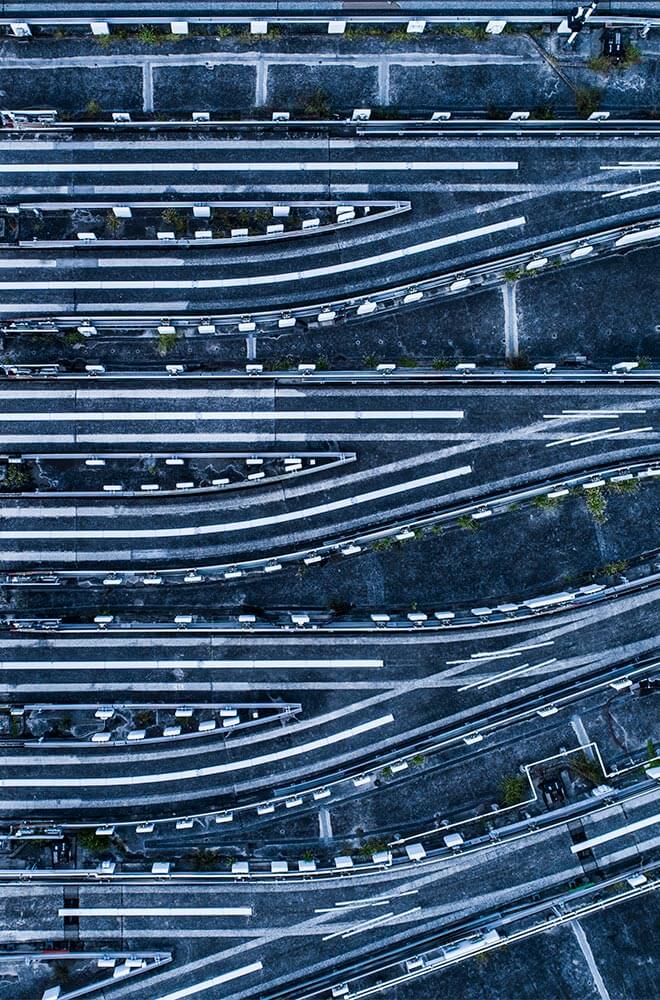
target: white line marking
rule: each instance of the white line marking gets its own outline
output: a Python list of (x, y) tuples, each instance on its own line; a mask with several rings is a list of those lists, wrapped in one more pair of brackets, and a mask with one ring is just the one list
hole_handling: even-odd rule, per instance
[(250, 770), (259, 766), (311, 753), (315, 751), (356, 737), (394, 722), (394, 715), (388, 714), (347, 730), (340, 732), (297, 746), (252, 758), (177, 772), (154, 773), (148, 774), (112, 775), (97, 777), (92, 775), (62, 778), (45, 776), (41, 778), (0, 778), (0, 787), (83, 788), (116, 786), (127, 788), (135, 785), (164, 784), (175, 781), (188, 781), (193, 779), (234, 772), (245, 769)]
[(418, 906), (401, 913), (397, 913), (390, 911), (377, 917), (370, 919), (359, 924), (347, 931), (337, 931), (321, 938), (325, 942), (341, 936), (343, 940), (363, 932), (388, 921), (393, 917), (400, 918), (408, 916), (413, 913), (420, 912), (422, 907)]
[[(70, 281), (0, 282), (0, 290), (104, 290), (131, 289), (135, 290), (232, 288), (259, 285), (294, 284), (298, 281), (338, 274), (400, 260), (407, 257), (525, 225), (527, 219), (523, 216), (467, 231), (453, 234), (420, 244), (400, 248), (376, 256), (347, 261), (331, 265), (286, 273), (206, 279), (163, 279), (148, 281)], [(642, 238), (652, 238), (651, 232)]]
[(600, 440), (631, 436), (636, 434), (654, 431), (652, 426), (622, 430), (617, 426), (602, 431), (571, 438), (566, 438), (546, 444), (546, 448), (567, 444), (574, 446)]
[(0, 260), (0, 268), (5, 269), (14, 268), (23, 269), (27, 268), (38, 269), (53, 269), (57, 267), (57, 261), (52, 259), (20, 258), (10, 258)]
[(270, 670), (287, 669), (321, 669), (334, 670), (340, 668), (348, 669), (381, 668), (385, 662), (381, 659), (340, 659), (331, 658), (327, 659), (272, 659), (212, 660), (208, 659), (194, 660), (164, 660), (160, 659), (147, 661), (132, 660), (74, 660), (0, 661), (0, 668), (14, 670), (95, 670), (105, 671), (118, 669), (125, 670), (166, 670), (179, 669), (183, 670), (204, 669), (266, 669)]
[(326, 410), (310, 411), (294, 410), (180, 411), (67, 411), (36, 413), (5, 413), (0, 416), (0, 422), (24, 423), (39, 422), (131, 422), (189, 421), (197, 423), (204, 421), (248, 422), (279, 420), (320, 422), (325, 421), (396, 420), (407, 420), (464, 419), (464, 410), (423, 410)]
[(372, 927), (388, 921), (393, 915), (398, 919), (408, 916), (413, 913), (420, 912), (422, 908), (421, 905), (400, 913), (385, 914), (357, 926), (351, 930), (342, 934), (342, 939), (350, 937), (369, 929)]
[(635, 414), (645, 414), (647, 409), (627, 409), (619, 411), (609, 410), (563, 410), (561, 414), (543, 414), (543, 419), (561, 419), (567, 421), (571, 421), (581, 419), (600, 419), (617, 418), (624, 415)]
[(278, 172), (321, 172), (325, 174), (339, 172), (376, 172), (381, 175), (401, 171), (517, 171), (519, 165), (517, 161), (375, 161), (343, 160), (300, 161), (293, 163), (271, 160), (270, 161), (170, 162), (143, 163), (134, 161), (94, 163), (0, 163), (0, 174), (50, 174), (59, 173), (76, 174), (96, 172), (109, 173), (138, 173), (142, 175), (156, 173), (187, 173), (218, 172), (235, 174), (252, 172), (260, 174)]
[(236, 969), (200, 983), (195, 984), (153, 999), (156, 1000), (182, 1000), (184, 998), (215, 987), (243, 976), (249, 974), (262, 970), (263, 966), (262, 962), (258, 961), (249, 965)]
[(620, 171), (624, 169), (635, 169), (639, 168), (646, 169), (660, 169), (660, 161), (619, 161), (618, 165), (601, 165), (600, 170), (607, 170)]
[(617, 196), (622, 199), (640, 196), (649, 193), (655, 193), (655, 191), (660, 184), (657, 180), (656, 182), (650, 182), (645, 184), (614, 191), (604, 193), (601, 197), (605, 199)]
[(558, 661), (556, 657), (537, 664), (526, 663), (499, 674), (485, 681), (480, 680), (474, 681), (458, 689), (461, 692), (475, 687), (480, 690), (491, 686), (504, 680), (514, 677), (527, 671), (537, 670)]
[(242, 531), (304, 519), (329, 513), (432, 485), (442, 481), (471, 473), (471, 466), (463, 466), (455, 469), (358, 495), (307, 508), (241, 521), (227, 522), (223, 524), (209, 524), (163, 528), (132, 529), (99, 529), (91, 530), (81, 529), (59, 530), (8, 531), (0, 532), (0, 539), (56, 539), (61, 541), (71, 539), (128, 538), (157, 538), (191, 536), (195, 537), (205, 535), (236, 531)]
[(570, 921), (571, 928), (577, 940), (590, 972), (596, 988), (602, 1000), (610, 1000), (610, 996), (606, 987), (585, 933), (578, 920)]
[(650, 826), (660, 823), (660, 813), (656, 815), (637, 821), (628, 825), (591, 838), (576, 844), (571, 845), (571, 853), (577, 854), (583, 851), (633, 833)]
[(493, 660), (509, 658), (520, 655), (524, 652), (553, 645), (555, 640), (549, 640), (541, 642), (526, 645), (523, 647), (514, 647), (508, 650), (488, 652), (471, 653), (469, 659), (450, 660), (446, 661), (446, 665), (475, 664), (475, 661), (484, 660)]
[(109, 907), (63, 907), (58, 910), (58, 916), (63, 917), (71, 916), (94, 917), (202, 917), (210, 916), (237, 917), (248, 917), (252, 915), (253, 911), (251, 907)]

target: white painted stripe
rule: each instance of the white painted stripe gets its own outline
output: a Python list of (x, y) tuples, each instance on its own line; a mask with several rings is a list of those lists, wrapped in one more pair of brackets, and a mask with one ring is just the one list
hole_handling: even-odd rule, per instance
[[(123, 268), (128, 267), (150, 267), (173, 266), (182, 266), (189, 262), (181, 258), (169, 257), (162, 256), (157, 258), (149, 258), (145, 257), (133, 258), (99, 258), (94, 261), (95, 265), (100, 268), (109, 267)], [(72, 246), (78, 245), (75, 241), (71, 241)]]
[(205, 279), (163, 279), (148, 281), (63, 281), (7, 282), (0, 283), (0, 290), (127, 290), (196, 289), (250, 287), (255, 285), (294, 284), (298, 281), (329, 276), (400, 260), (404, 258), (525, 225), (526, 219), (522, 216), (470, 230), (453, 234), (420, 244), (404, 247), (379, 255), (306, 270), (274, 274)]
[(618, 165), (601, 165), (600, 170), (609, 170), (620, 171), (624, 169), (633, 169), (637, 168), (652, 169), (660, 169), (660, 161), (619, 161)]
[(580, 948), (591, 973), (593, 980), (601, 1000), (611, 1000), (610, 995), (606, 987), (585, 933), (578, 920), (574, 920), (570, 922), (571, 928), (578, 942)]
[(231, 161), (209, 162), (161, 161), (146, 163), (133, 161), (93, 163), (8, 163), (0, 163), (0, 174), (18, 173), (22, 175), (63, 173), (74, 174), (101, 172), (106, 175), (110, 173), (138, 173), (142, 175), (154, 173), (187, 173), (220, 172), (235, 175), (248, 172), (265, 173), (302, 172), (306, 173), (317, 172), (329, 173), (340, 172), (376, 172), (382, 175), (399, 171), (518, 171), (518, 161), (432, 161), (367, 161), (353, 160), (335, 161), (331, 160), (287, 162), (272, 160), (267, 161)]
[[(633, 435), (650, 432), (655, 429), (651, 426), (644, 427), (623, 430), (615, 429), (602, 435), (602, 437), (609, 439), (632, 436)], [(583, 443), (580, 440), (572, 442), (573, 445)], [(598, 435), (599, 439), (601, 435)]]
[(546, 447), (552, 447), (557, 445), (568, 444), (572, 446), (587, 443), (591, 443), (597, 440), (608, 440), (623, 437), (627, 437), (642, 433), (652, 432), (655, 429), (651, 426), (620, 430), (618, 426), (598, 432), (573, 438), (564, 439), (546, 444)]
[(154, 998), (154, 1000), (179, 1000), (221, 985), (241, 977), (245, 975), (254, 973), (261, 970), (264, 965), (259, 961), (231, 971), (188, 987), (182, 988), (170, 993)]
[[(621, 416), (621, 411), (609, 411), (603, 410), (601, 411), (564, 411), (560, 414), (543, 414), (543, 419), (550, 420), (562, 420), (566, 422), (573, 422), (582, 419), (590, 420), (615, 418)], [(626, 411), (629, 412), (640, 412), (638, 411)]]
[[(35, 445), (54, 444), (103, 444), (107, 446), (127, 443), (135, 445), (139, 443), (149, 444), (162, 443), (170, 447), (175, 444), (205, 443), (214, 445), (229, 444), (283, 443), (304, 444), (317, 440), (327, 442), (328, 431), (312, 429), (301, 432), (289, 432), (277, 430), (263, 433), (253, 432), (225, 432), (185, 433), (167, 432), (148, 434), (125, 433), (49, 434), (36, 433), (31, 435), (3, 433), (1, 437), (3, 444), (27, 444), (33, 446), (30, 450), (36, 450)], [(381, 431), (350, 433), (351, 442), (375, 441), (381, 444), (394, 441), (419, 442), (420, 435), (413, 427), (407, 432), (389, 432)], [(423, 437), (425, 442), (436, 441), (447, 443), (463, 443), (466, 436), (445, 432), (425, 431)]]
[(0, 259), (0, 269), (12, 269), (16, 268), (23, 269), (27, 268), (38, 269), (53, 269), (57, 267), (57, 261), (52, 259), (24, 258), (8, 258), (6, 259)]
[(517, 647), (512, 647), (506, 650), (486, 652), (472, 653), (468, 659), (446, 660), (447, 665), (469, 664), (474, 665), (481, 665), (479, 661), (495, 660), (509, 658), (520, 655), (530, 650), (546, 647), (554, 644), (554, 640), (548, 640), (540, 642), (525, 644), (525, 646)]
[(167, 784), (174, 781), (186, 781), (244, 770), (249, 770), (264, 765), (307, 754), (351, 739), (390, 724), (394, 721), (394, 715), (388, 714), (357, 726), (316, 740), (286, 749), (256, 757), (183, 771), (132, 775), (123, 775), (60, 777), (44, 776), (40, 778), (0, 778), (0, 787), (15, 788), (37, 787), (42, 788), (63, 788), (122, 787), (126, 790), (133, 786), (152, 784)]
[(572, 437), (565, 438), (548, 443), (544, 446), (548, 448), (567, 444), (574, 445), (594, 441), (603, 438), (607, 438), (610, 434), (619, 430), (619, 426), (615, 425), (602, 431), (594, 432)]
[(482, 660), (497, 660), (515, 657), (521, 655), (521, 651), (512, 651), (506, 652), (498, 652), (478, 654), (471, 654), (469, 659), (446, 660), (446, 665), (462, 665), (466, 664), (477, 665)]
[(250, 917), (254, 911), (250, 907), (108, 907), (63, 907), (58, 909), (58, 917), (78, 916), (87, 917), (192, 917), (216, 916), (229, 917)]
[(324, 422), (329, 421), (392, 420), (396, 421), (411, 420), (464, 419), (464, 410), (329, 410), (307, 411), (298, 410), (174, 411), (66, 411), (35, 413), (4, 413), (0, 415), (0, 423), (65, 422), (151, 422), (170, 421), (174, 422), (189, 421), (197, 423), (204, 421), (241, 422), (251, 422), (277, 420)]
[[(63, 388), (60, 390), (43, 390), (39, 389), (31, 390), (18, 389), (17, 391), (0, 389), (0, 399), (14, 399), (18, 400), (35, 399), (47, 399), (72, 400), (76, 398), (76, 390)], [(132, 398), (135, 398), (135, 393), (133, 389)]]
[(624, 410), (619, 411), (593, 410), (572, 410), (568, 409), (562, 411), (562, 414), (576, 416), (604, 413), (610, 413), (615, 416), (618, 416), (622, 414), (643, 414), (647, 412), (646, 409), (635, 409), (626, 407)]
[[(248, 388), (211, 387), (207, 388), (144, 388), (141, 384), (140, 391), (140, 399), (167, 399), (188, 400), (202, 398), (207, 399), (217, 394), (222, 399), (265, 399), (272, 402), (275, 398), (300, 398), (302, 390), (268, 386), (252, 386)], [(0, 399), (29, 400), (33, 399), (102, 400), (135, 399), (135, 388), (127, 389), (119, 387), (111, 389), (67, 389), (64, 385), (60, 390), (44, 389), (35, 389), (24, 384), (17, 384), (13, 389), (0, 389)]]
[(655, 189), (660, 185), (660, 182), (656, 181), (636, 186), (604, 193), (601, 197), (606, 199), (618, 196), (623, 199), (640, 196), (649, 193), (655, 193)]
[(656, 815), (637, 821), (628, 825), (591, 838), (571, 846), (571, 853), (577, 854), (583, 851), (633, 833), (653, 825), (660, 823), (660, 813)]
[(463, 466), (455, 469), (358, 495), (307, 508), (241, 521), (165, 528), (123, 529), (17, 530), (0, 532), (0, 539), (54, 539), (60, 541), (72, 539), (129, 538), (160, 538), (190, 536), (194, 537), (227, 532), (248, 530), (256, 528), (282, 524), (325, 514), (407, 492), (471, 473), (471, 466)]
[(557, 662), (557, 658), (553, 658), (537, 664), (522, 664), (494, 676), (485, 681), (480, 679), (458, 689), (461, 691), (476, 687), (480, 690), (494, 685), (502, 681), (516, 677), (529, 671), (534, 672), (546, 667), (551, 664)]
[(326, 669), (332, 671), (336, 669), (357, 669), (380, 668), (385, 662), (381, 659), (352, 658), (342, 659), (328, 658), (330, 659), (258, 659), (214, 660), (207, 659), (193, 660), (137, 660), (133, 659), (123, 660), (26, 660), (12, 661), (0, 660), (0, 668), (10, 670), (100, 670), (105, 671), (118, 669), (139, 670), (166, 670), (179, 669), (183, 670), (204, 669), (265, 669), (271, 670), (286, 669)]
[[(64, 141), (58, 140), (29, 140), (20, 138), (20, 150), (52, 150), (61, 147), (66, 150), (89, 150), (106, 152), (115, 149), (135, 149), (135, 138), (120, 138), (109, 140), (89, 140), (77, 139)], [(149, 139), (149, 149), (199, 149), (199, 139)], [(241, 149), (282, 149), (282, 140), (240, 138)], [(286, 142), (287, 148), (294, 149), (317, 148), (328, 149), (327, 139), (301, 139), (287, 138)], [(211, 139), (205, 140), (204, 148), (236, 149), (236, 139)], [(357, 146), (353, 139), (332, 139), (332, 148), (353, 149)], [(0, 149), (17, 150), (16, 139), (12, 140), (0, 140)], [(371, 145), (384, 145), (376, 139)], [(222, 53), (222, 61), (226, 60), (228, 54)], [(165, 57), (169, 65), (172, 57)], [(202, 61), (207, 62), (206, 53)], [(20, 64), (25, 65), (23, 56)], [(148, 61), (154, 61), (151, 55)]]

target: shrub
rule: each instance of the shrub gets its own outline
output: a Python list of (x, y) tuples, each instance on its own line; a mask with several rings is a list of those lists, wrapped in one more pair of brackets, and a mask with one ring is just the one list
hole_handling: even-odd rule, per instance
[(538, 120), (554, 120), (556, 117), (554, 109), (551, 104), (544, 104), (536, 107), (532, 113), (532, 118)]
[(28, 484), (30, 477), (28, 472), (20, 466), (12, 463), (7, 468), (4, 483), (5, 487), (12, 491), (19, 491)]
[(515, 356), (506, 359), (505, 363), (507, 368), (511, 370), (529, 370), (531, 367), (531, 363), (528, 357), (522, 352)]
[(593, 785), (599, 784), (603, 777), (603, 772), (601, 767), (596, 761), (589, 758), (582, 752), (571, 759), (569, 766), (575, 773), (586, 781)]
[(161, 333), (158, 338), (158, 352), (163, 356), (167, 355), (175, 346), (178, 338), (176, 333), (171, 334), (169, 333)]
[[(99, 118), (101, 114), (101, 107), (98, 101), (92, 99), (86, 103), (85, 111), (86, 117), (93, 120)], [(108, 36), (100, 36), (103, 37), (110, 37)]]
[(490, 37), (484, 26), (477, 25), (443, 25), (437, 29), (439, 33), (447, 35), (466, 37), (474, 41), (487, 41)]
[(595, 487), (586, 491), (585, 502), (586, 506), (596, 523), (601, 524), (607, 522), (606, 507), (606, 501), (603, 493), (601, 487)]
[(535, 507), (541, 510), (551, 510), (557, 507), (559, 502), (559, 498), (548, 497), (547, 495), (540, 495), (533, 498), (532, 502)]
[(68, 346), (75, 346), (85, 342), (85, 337), (77, 330), (71, 330), (66, 333), (63, 338), (64, 344)]
[(315, 89), (307, 98), (302, 107), (302, 116), (318, 119), (325, 119), (329, 117), (331, 111), (329, 94), (321, 89)]
[(191, 866), (193, 871), (211, 871), (217, 868), (219, 859), (216, 851), (202, 847), (198, 847), (193, 852), (191, 856)]
[(479, 530), (479, 524), (468, 514), (460, 516), (457, 520), (457, 525), (461, 528), (468, 531), (475, 532)]
[(94, 830), (88, 829), (79, 832), (77, 836), (79, 846), (91, 854), (99, 854), (107, 851), (111, 843), (111, 838), (97, 835)]
[(639, 63), (642, 59), (642, 53), (639, 47), (630, 42), (624, 46), (623, 57), (617, 65), (617, 69), (625, 69)]
[(627, 560), (615, 560), (603, 566), (601, 571), (604, 576), (616, 576), (624, 572), (628, 566)]
[(374, 551), (386, 551), (390, 549), (393, 544), (393, 540), (388, 537), (378, 539), (374, 542), (372, 547)]
[(365, 858), (370, 858), (375, 853), (381, 851), (385, 851), (389, 848), (387, 842), (379, 838), (374, 837), (368, 840), (358, 848), (357, 852), (358, 856)]
[(285, 371), (295, 367), (296, 363), (295, 359), (290, 354), (284, 357), (276, 360), (271, 364), (272, 371)]
[(521, 775), (504, 776), (500, 784), (500, 791), (503, 802), (505, 806), (513, 806), (523, 801), (525, 797), (526, 785), (526, 779)]
[(607, 56), (601, 54), (590, 58), (587, 62), (587, 67), (592, 71), (604, 75), (608, 74), (614, 65)]
[(386, 36), (386, 40), (392, 42), (408, 42), (418, 36), (411, 32), (409, 33), (405, 27), (398, 27), (400, 28), (393, 29), (388, 32)]
[(576, 109), (579, 115), (586, 118), (591, 114), (599, 109), (602, 98), (602, 91), (597, 88), (583, 87), (578, 87), (575, 92), (575, 97)]
[(156, 45), (160, 44), (162, 37), (155, 28), (145, 25), (140, 28), (137, 34), (138, 41), (143, 44), (150, 45)]
[(505, 271), (504, 274), (504, 278), (508, 283), (512, 283), (520, 279), (525, 273), (524, 269), (520, 268), (513, 268)]
[(607, 489), (612, 492), (621, 494), (634, 493), (639, 489), (639, 481), (633, 479), (616, 482), (609, 482), (607, 485)]
[(53, 962), (51, 970), (55, 982), (63, 986), (69, 982), (71, 974), (71, 963), (64, 960)]
[(398, 359), (398, 366), (408, 368), (413, 368), (417, 367), (417, 361), (414, 359), (407, 356), (403, 356)]
[(177, 234), (180, 235), (187, 229), (187, 219), (179, 210), (173, 207), (171, 207), (164, 210), (161, 214), (164, 223), (171, 225)]
[(432, 361), (432, 368), (439, 371), (448, 369), (452, 366), (452, 362), (450, 360), (443, 358), (437, 358)]
[(112, 211), (108, 211), (105, 218), (105, 227), (112, 235), (116, 234), (119, 229), (121, 225), (121, 220), (115, 216), (115, 215)]

